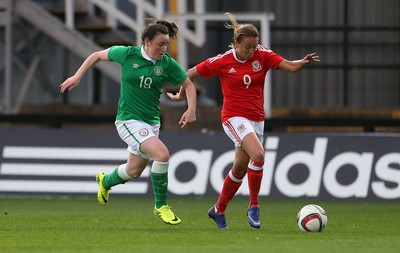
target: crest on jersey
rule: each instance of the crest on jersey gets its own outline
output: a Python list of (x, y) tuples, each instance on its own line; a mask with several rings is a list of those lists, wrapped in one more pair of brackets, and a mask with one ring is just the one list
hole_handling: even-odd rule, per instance
[(240, 124), (237, 128), (238, 132), (242, 133), (245, 129), (245, 126), (242, 124)]
[(252, 64), (253, 71), (257, 71), (261, 70), (261, 63), (260, 65), (259, 61), (253, 61)]
[(155, 74), (158, 76), (160, 76), (162, 74), (163, 70), (163, 68), (158, 66), (155, 66), (154, 69)]
[(149, 132), (146, 128), (144, 128), (140, 130), (139, 133), (141, 136), (146, 136), (150, 133)]

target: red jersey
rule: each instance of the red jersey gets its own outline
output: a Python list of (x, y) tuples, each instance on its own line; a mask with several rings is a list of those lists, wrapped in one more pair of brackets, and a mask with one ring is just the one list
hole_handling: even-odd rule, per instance
[(220, 81), (224, 98), (221, 114), (222, 123), (232, 117), (239, 116), (244, 117), (250, 120), (258, 122), (264, 121), (265, 114), (264, 109), (264, 86), (266, 74), (269, 69), (277, 69), (284, 58), (270, 50), (259, 44), (256, 49), (254, 54), (250, 60), (245, 61), (241, 61), (236, 58), (234, 49), (229, 50), (224, 53), (208, 59), (198, 64), (196, 67), (197, 72), (202, 76), (208, 78), (212, 76), (219, 76)]

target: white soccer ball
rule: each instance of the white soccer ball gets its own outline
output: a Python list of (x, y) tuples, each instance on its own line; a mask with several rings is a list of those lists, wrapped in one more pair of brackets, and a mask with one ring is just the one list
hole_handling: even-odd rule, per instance
[(324, 209), (321, 207), (315, 204), (310, 204), (301, 208), (297, 215), (297, 223), (300, 230), (308, 232), (320, 232), (324, 229), (327, 224), (328, 220), (327, 215)]

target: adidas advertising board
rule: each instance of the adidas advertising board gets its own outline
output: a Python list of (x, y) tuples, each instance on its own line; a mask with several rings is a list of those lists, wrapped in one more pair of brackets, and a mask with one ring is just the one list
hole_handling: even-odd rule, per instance
[[(276, 198), (364, 199), (400, 201), (400, 134), (354, 134), (267, 134), (264, 141), (265, 153), (264, 175), (260, 195)], [(125, 145), (114, 130), (62, 129), (5, 128), (0, 130), (0, 194), (90, 195), (97, 192), (97, 184), (94, 178), (98, 171), (111, 172), (120, 164), (126, 162), (127, 152)], [(234, 154), (233, 145), (223, 132), (202, 133), (201, 132), (161, 132), (160, 137), (170, 149), (169, 190), (171, 196), (216, 196), (220, 190), (225, 176), (232, 165)], [(139, 179), (112, 188), (112, 194), (152, 195), (149, 167)], [(248, 196), (247, 180), (244, 179), (238, 195)]]

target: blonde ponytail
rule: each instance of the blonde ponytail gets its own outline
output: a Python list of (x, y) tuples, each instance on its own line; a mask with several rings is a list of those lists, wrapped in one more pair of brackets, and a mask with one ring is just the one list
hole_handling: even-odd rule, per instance
[(234, 34), (233, 41), (233, 43), (229, 46), (233, 48), (235, 42), (239, 42), (240, 43), (243, 37), (259, 37), (259, 33), (257, 29), (254, 25), (250, 24), (247, 23), (243, 24), (238, 23), (234, 15), (226, 11), (225, 16), (226, 14), (229, 18), (231, 22), (231, 24), (227, 23), (225, 23), (225, 28), (234, 30)]
[(225, 23), (225, 28), (229, 29), (233, 29), (234, 31), (238, 26), (239, 28), (239, 24), (233, 14), (232, 14), (228, 12), (226, 12), (225, 15), (227, 15), (229, 18), (231, 22), (231, 24)]

